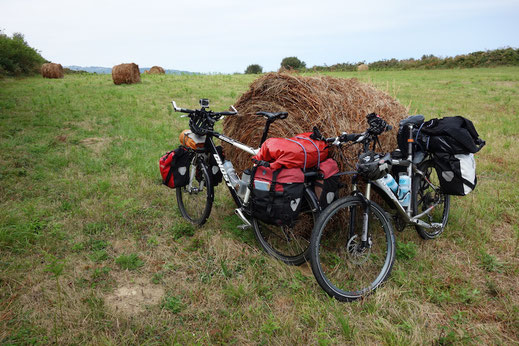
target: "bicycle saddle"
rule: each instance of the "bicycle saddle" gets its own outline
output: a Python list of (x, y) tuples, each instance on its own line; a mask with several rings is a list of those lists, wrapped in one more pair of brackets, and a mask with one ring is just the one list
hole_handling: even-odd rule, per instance
[(288, 114), (288, 112), (279, 112), (273, 113), (262, 111), (260, 111), (256, 113), (256, 115), (260, 115), (266, 117), (269, 121), (273, 121), (279, 119), (283, 119), (287, 118)]
[(410, 125), (417, 126), (421, 125), (424, 121), (424, 116), (422, 115), (412, 115), (414, 116), (409, 116), (409, 117), (400, 121), (399, 125), (402, 126)]

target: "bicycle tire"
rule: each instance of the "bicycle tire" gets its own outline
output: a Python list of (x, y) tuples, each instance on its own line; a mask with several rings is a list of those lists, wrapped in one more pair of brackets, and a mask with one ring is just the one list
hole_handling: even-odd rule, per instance
[(191, 188), (190, 185), (176, 188), (177, 203), (182, 216), (190, 222), (198, 226), (200, 226), (204, 224), (209, 216), (211, 211), (214, 198), (214, 188), (206, 165), (202, 156), (198, 154), (195, 154), (191, 163), (189, 172), (192, 183)]
[(252, 217), (252, 224), (255, 236), (261, 247), (266, 253), (283, 262), (289, 265), (300, 265), (306, 262), (309, 257), (309, 249), (311, 233), (319, 212), (319, 207), (316, 200), (310, 196), (308, 191), (305, 189), (301, 212), (293, 227), (271, 225)]
[(426, 228), (421, 226), (415, 225), (415, 228), (421, 238), (427, 240), (437, 238), (444, 230), (448, 220), (450, 207), (450, 196), (442, 193), (439, 189), (439, 182), (433, 160), (427, 160), (419, 164), (417, 168), (424, 173), (428, 180), (438, 187), (438, 190), (434, 190), (423, 178), (420, 174), (415, 174), (412, 184), (412, 193), (411, 200), (413, 211), (413, 215), (417, 215), (424, 211), (433, 203), (438, 199), (441, 201), (430, 214), (426, 215), (429, 223), (433, 222), (442, 223), (441, 229), (430, 231)]
[(318, 283), (328, 295), (340, 301), (353, 301), (365, 297), (377, 289), (389, 277), (395, 258), (395, 239), (392, 226), (383, 209), (376, 203), (370, 201), (369, 225), (370, 229), (369, 247), (363, 247), (359, 237), (362, 231), (362, 219), (366, 204), (362, 198), (350, 196), (337, 200), (322, 212), (317, 221), (311, 236), (310, 253), (312, 271)]

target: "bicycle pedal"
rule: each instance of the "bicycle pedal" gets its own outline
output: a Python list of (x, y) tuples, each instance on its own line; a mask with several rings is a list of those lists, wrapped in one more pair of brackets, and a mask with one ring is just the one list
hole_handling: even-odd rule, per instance
[(238, 225), (237, 228), (241, 230), (245, 230), (249, 228), (251, 228), (251, 226), (246, 224), (241, 224), (243, 225)]

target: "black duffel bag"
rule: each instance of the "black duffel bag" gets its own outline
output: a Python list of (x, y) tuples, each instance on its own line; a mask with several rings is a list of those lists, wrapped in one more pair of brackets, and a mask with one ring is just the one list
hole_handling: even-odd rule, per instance
[(432, 119), (426, 122), (421, 125), (417, 134), (417, 142), (422, 145), (424, 150), (435, 153), (442, 152), (453, 154), (460, 154), (477, 153), (485, 145), (485, 141), (481, 139), (473, 124), (470, 120), (460, 116), (446, 117), (439, 119)]

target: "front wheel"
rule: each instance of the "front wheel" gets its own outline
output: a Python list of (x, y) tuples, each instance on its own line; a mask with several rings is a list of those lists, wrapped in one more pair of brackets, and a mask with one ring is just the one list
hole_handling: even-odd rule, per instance
[(214, 197), (214, 189), (206, 166), (202, 155), (196, 154), (193, 158), (189, 170), (189, 184), (183, 187), (176, 188), (176, 193), (178, 206), (183, 217), (185, 218), (195, 225), (203, 225), (206, 221), (210, 214)]
[(417, 174), (413, 177), (412, 188), (412, 195), (411, 200), (412, 202), (413, 214), (417, 215), (425, 211), (436, 204), (430, 213), (424, 215), (421, 219), (434, 227), (428, 228), (416, 225), (415, 227), (420, 237), (427, 240), (436, 238), (443, 232), (448, 220), (450, 204), (450, 196), (443, 194), (440, 190), (440, 183), (432, 160), (426, 160), (417, 167), (424, 175)]
[(252, 223), (255, 235), (260, 245), (266, 253), (283, 262), (290, 265), (302, 265), (309, 257), (309, 248), (311, 232), (318, 215), (319, 207), (315, 198), (305, 189), (303, 203), (300, 213), (295, 223), (292, 227), (286, 226), (280, 226), (269, 224), (257, 219), (253, 218)]
[[(319, 217), (312, 233), (310, 248), (311, 267), (316, 280), (326, 293), (340, 301), (352, 301), (363, 297), (371, 293), (387, 279), (391, 271), (395, 255), (395, 240), (391, 224), (382, 208), (370, 200), (370, 205), (367, 209), (366, 201), (359, 197), (347, 197), (338, 200), (331, 204)], [(363, 225), (367, 220), (367, 238), (363, 239)], [(363, 216), (366, 212), (367, 219)]]

